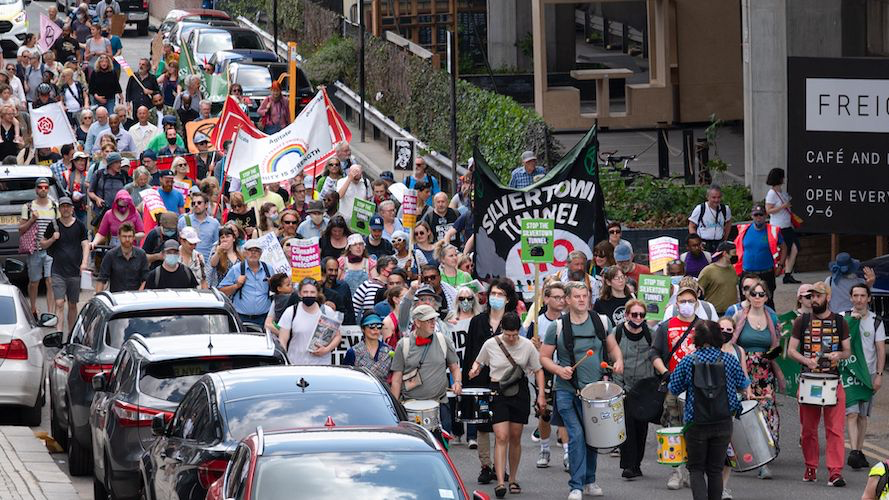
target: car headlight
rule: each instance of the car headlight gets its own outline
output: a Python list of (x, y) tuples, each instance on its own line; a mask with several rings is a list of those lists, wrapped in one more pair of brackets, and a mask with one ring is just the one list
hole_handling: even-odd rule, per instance
[(15, 24), (19, 24), (25, 22), (26, 18), (27, 18), (26, 13), (27, 12), (23, 11), (13, 19)]

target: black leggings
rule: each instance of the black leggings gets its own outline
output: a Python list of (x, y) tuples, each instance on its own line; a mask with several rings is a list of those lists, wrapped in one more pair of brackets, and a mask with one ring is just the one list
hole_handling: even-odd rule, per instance
[(626, 440), (620, 446), (620, 469), (632, 469), (639, 468), (643, 459), (648, 431), (649, 422), (635, 419), (628, 414), (625, 414), (626, 436)]
[(687, 467), (694, 500), (721, 500), (723, 490), (722, 473), (727, 447), (730, 441), (732, 432), (732, 421), (729, 419), (722, 422), (711, 424), (691, 424), (685, 433), (687, 449)]

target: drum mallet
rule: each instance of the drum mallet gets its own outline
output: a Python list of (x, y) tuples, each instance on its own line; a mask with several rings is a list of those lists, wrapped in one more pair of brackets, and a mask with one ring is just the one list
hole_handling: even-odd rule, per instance
[(594, 355), (594, 351), (590, 349), (591, 350), (587, 350), (585, 355), (582, 359), (578, 361), (572, 366), (572, 370), (574, 370), (582, 363), (586, 360)]
[(609, 371), (613, 371), (614, 370), (613, 367), (606, 362), (604, 361), (603, 360), (600, 364), (600, 368), (603, 370)]

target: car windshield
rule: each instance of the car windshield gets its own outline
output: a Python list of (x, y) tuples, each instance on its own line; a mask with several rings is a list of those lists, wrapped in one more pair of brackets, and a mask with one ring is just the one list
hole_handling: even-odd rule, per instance
[(397, 425), (398, 419), (387, 397), (380, 394), (344, 393), (310, 393), (271, 397), (241, 399), (225, 403), (229, 432), (233, 439), (240, 440), (255, 430), (256, 426), (260, 424), (269, 429), (283, 429), (324, 426), (329, 416), (336, 425)]
[(228, 315), (222, 312), (183, 311), (175, 314), (164, 314), (154, 315), (142, 313), (138, 316), (118, 317), (109, 321), (105, 340), (106, 345), (117, 348), (121, 347), (133, 334), (138, 333), (145, 337), (203, 334), (238, 331), (235, 321)]
[(257, 34), (251, 31), (241, 31), (235, 33), (232, 43), (234, 49), (249, 49), (260, 50), (265, 49), (263, 43)]
[(7, 296), (0, 296), (0, 325), (10, 325), (16, 323), (16, 309), (13, 297)]
[(317, 500), (349, 498), (365, 500), (463, 499), (464, 495), (448, 464), (441, 454), (435, 451), (423, 452), (374, 452), (325, 453), (285, 456), (269, 456), (260, 458), (255, 478), (253, 498), (265, 500), (288, 500), (293, 498), (294, 486), (298, 485), (300, 496)]
[(236, 76), (235, 82), (241, 85), (245, 93), (248, 92), (256, 92), (263, 91), (267, 92), (271, 85), (272, 81), (270, 73), (268, 69), (264, 67), (248, 66), (243, 66), (238, 69)]
[(17, 3), (18, 0), (0, 0), (0, 5), (9, 5)]
[(193, 384), (204, 374), (222, 371), (253, 367), (279, 365), (284, 361), (279, 358), (272, 356), (219, 356), (215, 357), (189, 358), (152, 363), (144, 367), (139, 382), (139, 388), (142, 393), (158, 398), (173, 402), (179, 403)]
[[(31, 201), (36, 197), (35, 190), (35, 186), (36, 176), (29, 178), (8, 178), (0, 180), (0, 205), (4, 205), (23, 204)], [(58, 199), (58, 192), (54, 180), (50, 180), (50, 187), (49, 196), (54, 199)], [(19, 222), (16, 219), (15, 223)]]
[(209, 53), (211, 54), (219, 50), (225, 50), (233, 48), (232, 44), (231, 35), (226, 32), (210, 32), (201, 34), (196, 49), (197, 52), (205, 54)]

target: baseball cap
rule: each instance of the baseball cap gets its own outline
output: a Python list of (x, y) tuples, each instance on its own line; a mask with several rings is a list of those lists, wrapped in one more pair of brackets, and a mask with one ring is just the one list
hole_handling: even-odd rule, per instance
[(631, 260), (632, 256), (632, 251), (629, 245), (625, 243), (621, 243), (614, 249), (614, 258), (616, 262), (627, 261)]
[(81, 151), (76, 151), (73, 156), (72, 161), (74, 160), (81, 159), (88, 159), (89, 157), (85, 152)]
[(375, 215), (369, 220), (369, 225), (370, 229), (376, 229), (380, 230), (384, 229), (384, 225), (381, 216)]
[(169, 250), (174, 250), (179, 251), (179, 242), (173, 239), (166, 241), (163, 246), (163, 252), (165, 253)]
[(521, 157), (523, 163), (528, 161), (537, 160), (537, 158), (534, 152), (529, 150), (523, 152)]
[(197, 132), (194, 136), (193, 141), (196, 145), (197, 144), (205, 142), (209, 142), (209, 137), (205, 134), (201, 132)]
[(431, 286), (426, 284), (420, 286), (415, 294), (415, 297), (418, 298), (422, 296), (433, 296), (436, 298), (440, 297)]
[(157, 155), (155, 151), (151, 149), (147, 149), (142, 152), (140, 156), (143, 160), (147, 158), (150, 159), (155, 160), (157, 159)]
[(797, 292), (797, 296), (798, 298), (811, 292), (813, 288), (813, 285), (804, 283), (800, 285)]
[(816, 293), (823, 295), (830, 294), (831, 290), (830, 286), (826, 283), (822, 281), (818, 281), (812, 285), (811, 292)]
[(106, 165), (108, 165), (119, 162), (122, 162), (122, 156), (117, 152), (110, 152), (106, 157)]
[(323, 202), (320, 200), (310, 200), (307, 207), (306, 212), (309, 213), (323, 213)]
[(430, 306), (425, 304), (422, 304), (412, 309), (411, 314), (412, 319), (415, 320), (425, 321), (439, 317), (438, 313), (435, 309)]
[(696, 298), (699, 292), (697, 285), (686, 283), (680, 284), (680, 285), (676, 294), (677, 297), (685, 292), (691, 292)]
[(382, 180), (394, 181), (394, 176), (393, 172), (389, 171), (382, 171), (379, 177)]
[(172, 116), (166, 115), (162, 120), (162, 125), (175, 125), (176, 123), (176, 118)]
[(714, 261), (720, 258), (724, 253), (729, 252), (736, 249), (736, 245), (732, 242), (726, 241), (722, 241), (717, 247), (716, 251), (712, 254), (712, 258)]
[(246, 250), (253, 249), (257, 249), (262, 250), (262, 247), (258, 239), (249, 239), (251, 240), (247, 240), (244, 246), (245, 251)]
[(37, 178), (35, 183), (35, 187), (41, 185), (41, 184), (45, 184), (49, 185), (49, 183), (48, 179), (44, 177), (39, 177), (41, 178)]
[(160, 171), (160, 177), (174, 177), (174, 172), (173, 174), (172, 170), (166, 169), (168, 170), (164, 170)]
[(751, 211), (751, 215), (765, 215), (766, 213), (765, 209), (762, 204), (757, 203), (753, 205)]
[(192, 244), (198, 244), (201, 240), (197, 232), (194, 227), (184, 226), (179, 232), (180, 237)]
[(60, 206), (63, 205), (67, 204), (69, 205), (73, 205), (73, 202), (70, 197), (66, 196), (63, 196), (59, 198), (58, 202)]

